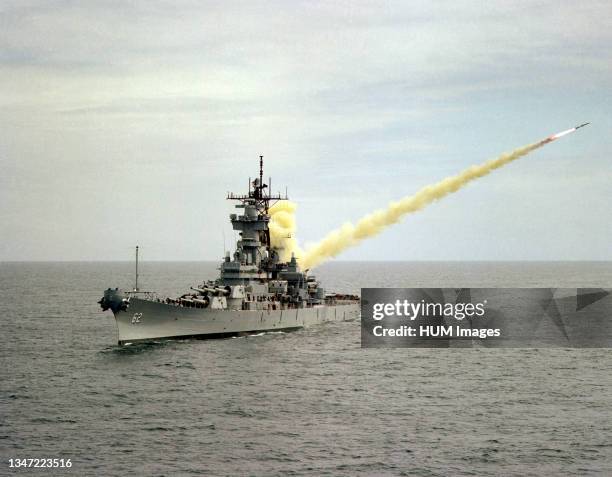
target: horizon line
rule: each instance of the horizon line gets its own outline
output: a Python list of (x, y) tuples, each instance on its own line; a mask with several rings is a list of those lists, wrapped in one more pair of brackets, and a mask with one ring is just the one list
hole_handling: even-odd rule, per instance
[[(453, 262), (460, 263), (464, 262), (477, 263), (520, 262), (541, 262), (552, 263), (575, 262), (584, 262), (603, 263), (612, 262), (612, 258), (608, 259), (467, 259), (463, 260), (459, 259), (416, 259), (412, 260), (408, 259), (399, 260), (377, 259), (349, 260), (332, 260), (325, 263), (420, 263)], [(134, 263), (134, 260), (116, 260), (110, 259), (106, 260), (84, 259), (46, 259), (44, 260), (0, 260), (0, 263)], [(141, 260), (138, 263), (220, 263), (224, 260), (201, 259), (193, 260), (177, 259)]]

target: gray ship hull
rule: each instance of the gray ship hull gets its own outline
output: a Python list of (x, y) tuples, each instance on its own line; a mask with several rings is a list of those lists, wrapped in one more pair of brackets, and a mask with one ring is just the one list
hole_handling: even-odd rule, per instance
[(351, 320), (360, 318), (360, 303), (329, 305), (323, 305), (306, 308), (298, 308), (278, 310), (223, 310), (192, 308), (163, 303), (132, 297), (127, 310), (114, 312), (118, 330), (118, 341), (120, 345), (130, 342), (147, 341), (158, 339), (201, 338), (219, 338), (268, 331), (281, 331), (294, 330), (326, 322)]

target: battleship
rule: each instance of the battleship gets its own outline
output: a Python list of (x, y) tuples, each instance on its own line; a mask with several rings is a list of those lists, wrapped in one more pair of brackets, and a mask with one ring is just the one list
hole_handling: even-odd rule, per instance
[(292, 254), (290, 260), (282, 261), (280, 251), (271, 242), (269, 209), (277, 201), (288, 200), (287, 195), (272, 194), (268, 185), (263, 182), (263, 156), (259, 158), (259, 177), (249, 181), (249, 192), (244, 195), (228, 193), (227, 199), (238, 203), (234, 206), (241, 212), (230, 214), (232, 228), (240, 234), (233, 255), (227, 252), (221, 264), (219, 277), (191, 287), (188, 292), (177, 298), (160, 297), (154, 292), (140, 290), (138, 286), (138, 246), (136, 250), (136, 277), (134, 289), (124, 291), (118, 288), (108, 288), (99, 303), (103, 311), (111, 310), (117, 324), (119, 346), (137, 342), (173, 339), (194, 339), (221, 338), (273, 331), (291, 331), (330, 321), (346, 321), (360, 318), (360, 300), (358, 296), (338, 293), (327, 293), (314, 276), (300, 268), (298, 259)]

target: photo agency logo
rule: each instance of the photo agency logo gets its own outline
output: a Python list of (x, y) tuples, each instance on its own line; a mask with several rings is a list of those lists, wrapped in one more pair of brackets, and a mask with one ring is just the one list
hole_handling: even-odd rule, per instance
[(612, 347), (612, 302), (611, 289), (591, 288), (568, 289), (552, 288), (515, 288), (493, 289), (483, 288), (411, 289), (391, 288), (387, 289), (363, 288), (362, 293), (362, 315), (361, 347), (428, 347), (503, 347), (526, 348), (561, 347)]

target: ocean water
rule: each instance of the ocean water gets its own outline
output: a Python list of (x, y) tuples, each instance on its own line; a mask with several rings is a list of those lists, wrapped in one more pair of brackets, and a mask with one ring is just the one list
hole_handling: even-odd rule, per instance
[[(509, 349), (361, 349), (359, 321), (329, 324), (291, 333), (276, 333), (214, 341), (175, 341), (118, 348), (114, 321), (110, 312), (102, 313), (96, 302), (108, 286), (132, 286), (132, 263), (0, 263), (1, 370), (0, 407), (0, 475), (22, 474), (61, 475), (62, 470), (8, 469), (8, 458), (70, 458), (73, 465), (62, 472), (68, 475), (298, 475), (409, 475), (432, 476), (463, 475), (612, 475), (612, 349), (513, 350)], [(316, 273), (330, 291), (358, 292), (360, 287), (495, 287), (611, 287), (612, 263), (336, 263), (322, 266)], [(141, 267), (141, 286), (172, 296), (217, 273), (214, 263), (144, 263)]]

